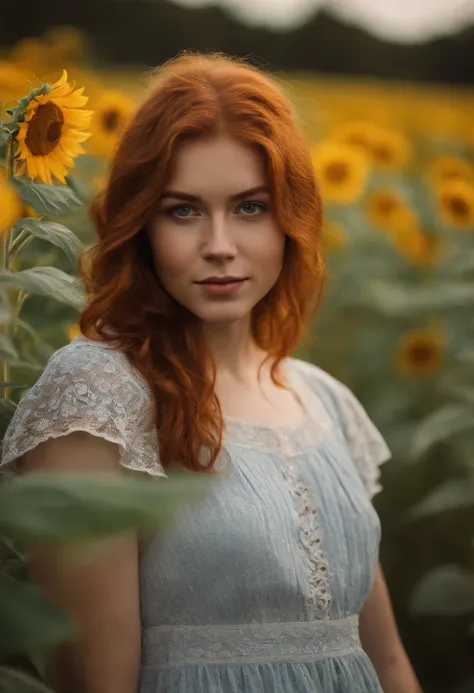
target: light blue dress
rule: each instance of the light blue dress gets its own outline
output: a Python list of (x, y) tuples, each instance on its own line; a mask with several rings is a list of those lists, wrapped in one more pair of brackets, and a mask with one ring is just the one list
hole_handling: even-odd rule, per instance
[[(309, 417), (298, 429), (277, 429), (226, 419), (224, 447), (217, 464), (221, 477), (202, 501), (182, 511), (172, 524), (149, 540), (141, 553), (141, 605), (143, 636), (140, 693), (381, 693), (381, 688), (370, 660), (360, 646), (357, 617), (370, 591), (378, 558), (380, 524), (370, 499), (378, 489), (378, 466), (389, 457), (387, 446), (358, 401), (346, 387), (316, 367), (295, 359), (287, 359), (284, 365), (287, 378), (304, 404)], [(5, 436), (2, 463), (7, 466), (42, 441), (81, 429), (119, 444), (121, 464), (129, 469), (167, 478), (160, 462), (153, 425), (151, 401), (147, 387), (122, 354), (105, 345), (79, 339), (54, 354), (36, 385), (26, 394)]]

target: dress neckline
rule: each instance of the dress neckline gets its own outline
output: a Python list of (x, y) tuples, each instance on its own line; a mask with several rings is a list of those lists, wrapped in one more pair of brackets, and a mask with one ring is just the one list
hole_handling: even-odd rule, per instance
[[(278, 453), (291, 456), (303, 453), (318, 443), (333, 424), (323, 403), (318, 395), (307, 385), (304, 375), (298, 366), (299, 361), (292, 357), (286, 357), (282, 362), (285, 380), (300, 401), (305, 414), (301, 422), (294, 426), (278, 425), (243, 420), (229, 416), (223, 415), (224, 430), (223, 435), (224, 444), (232, 444), (251, 449), (258, 449), (265, 452)], [(72, 340), (72, 344), (80, 342), (101, 347), (107, 349), (113, 349), (113, 344), (92, 340), (80, 336)]]

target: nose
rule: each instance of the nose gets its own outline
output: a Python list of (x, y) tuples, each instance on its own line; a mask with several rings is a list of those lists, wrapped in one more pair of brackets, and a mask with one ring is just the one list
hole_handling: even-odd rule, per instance
[(228, 221), (225, 217), (219, 215), (209, 219), (208, 227), (206, 233), (202, 249), (202, 255), (204, 259), (218, 261), (228, 260), (234, 258), (237, 252), (231, 229), (230, 229)]

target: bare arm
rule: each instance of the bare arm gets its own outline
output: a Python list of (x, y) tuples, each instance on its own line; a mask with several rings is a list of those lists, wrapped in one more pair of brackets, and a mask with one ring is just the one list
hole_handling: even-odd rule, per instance
[(372, 662), (380, 680), (384, 693), (421, 693), (421, 688), (400, 639), (391, 605), (388, 591), (380, 564), (377, 569), (375, 578), (371, 593), (360, 614), (360, 634), (362, 645)]
[[(121, 535), (92, 545), (86, 561), (65, 559), (65, 551), (53, 546), (34, 547), (31, 558), (31, 578), (58, 604), (75, 619), (78, 627), (76, 641), (62, 645), (54, 655), (54, 671), (58, 693), (137, 693), (140, 662), (141, 635), (139, 606), (138, 553), (136, 535)], [(43, 443), (26, 455), (22, 467), (22, 472), (35, 471), (71, 471), (120, 473), (117, 446), (87, 433), (78, 432)]]

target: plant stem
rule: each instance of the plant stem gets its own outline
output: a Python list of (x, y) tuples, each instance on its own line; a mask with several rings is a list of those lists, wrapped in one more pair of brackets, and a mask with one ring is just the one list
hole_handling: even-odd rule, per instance
[(25, 244), (31, 240), (33, 236), (25, 229), (23, 229), (14, 241), (10, 243), (7, 251), (8, 255), (8, 268), (10, 263), (14, 258), (17, 253), (23, 248)]
[(14, 168), (13, 145), (13, 140), (11, 137), (8, 143), (7, 147), (6, 166), (7, 174), (9, 178), (14, 178)]
[[(10, 246), (13, 229), (9, 229), (11, 230), (3, 235), (2, 244), (2, 251), (1, 266), (3, 270), (9, 269), (10, 259)], [(8, 142), (6, 156), (6, 170), (8, 178), (14, 178), (14, 145), (13, 140), (11, 137)], [(2, 362), (2, 372), (4, 382), (8, 382), (10, 378), (10, 370), (8, 362)], [(3, 392), (3, 398), (8, 399), (9, 397), (9, 390), (5, 389)], [(14, 328), (11, 322), (10, 322), (9, 326), (13, 333)], [(18, 302), (17, 301), (16, 316), (19, 314)], [(6, 325), (3, 329), (7, 330)]]

